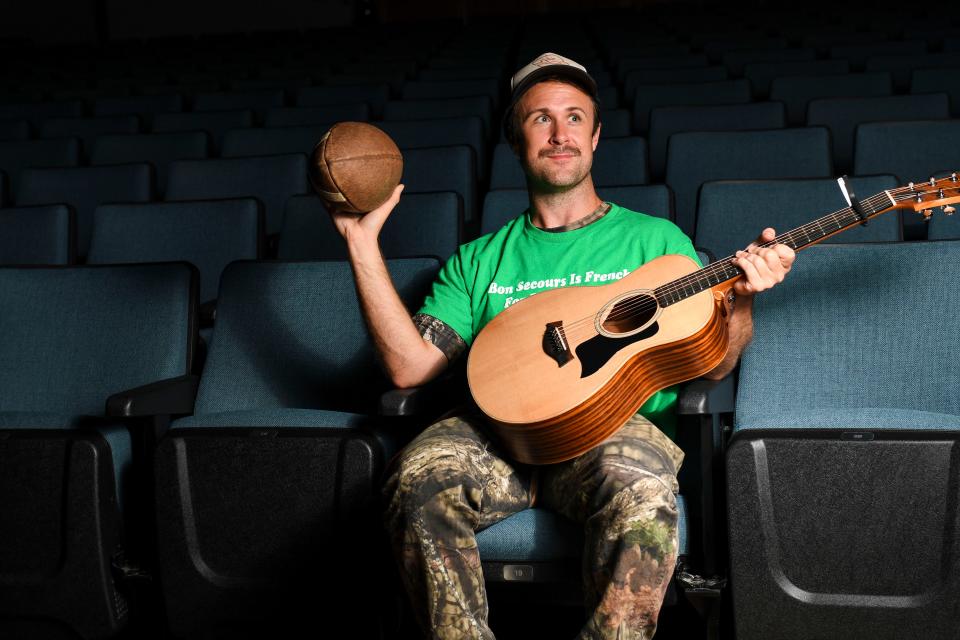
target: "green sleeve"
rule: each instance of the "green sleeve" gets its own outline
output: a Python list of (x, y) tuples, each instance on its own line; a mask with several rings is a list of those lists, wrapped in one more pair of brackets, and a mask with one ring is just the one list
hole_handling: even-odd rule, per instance
[(473, 335), (473, 317), (471, 295), (467, 288), (463, 268), (464, 260), (462, 252), (458, 251), (446, 263), (439, 273), (430, 293), (425, 300), (419, 312), (439, 319), (456, 332), (468, 345), (472, 343)]
[(679, 254), (687, 256), (691, 258), (696, 262), (698, 266), (702, 267), (703, 265), (698, 255), (690, 238), (676, 227), (672, 224), (673, 228), (672, 232), (668, 234), (667, 239), (665, 254)]

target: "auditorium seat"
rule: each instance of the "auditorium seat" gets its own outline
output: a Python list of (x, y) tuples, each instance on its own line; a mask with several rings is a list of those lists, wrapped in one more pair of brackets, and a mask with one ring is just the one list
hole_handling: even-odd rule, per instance
[(834, 164), (839, 172), (849, 172), (852, 168), (854, 151), (853, 147), (856, 128), (860, 123), (882, 121), (917, 120), (929, 120), (949, 118), (949, 99), (947, 94), (935, 94), (913, 95), (864, 98), (826, 98), (810, 101), (807, 112), (807, 126), (824, 126), (831, 132)]
[(694, 67), (674, 69), (670, 68), (637, 69), (630, 71), (626, 74), (623, 82), (624, 92), (627, 97), (632, 100), (635, 96), (637, 87), (643, 85), (672, 84), (688, 84), (724, 81), (728, 79), (728, 71), (726, 67), (720, 66), (710, 66), (708, 67)]
[(89, 246), (94, 209), (100, 204), (116, 202), (146, 202), (151, 200), (155, 191), (154, 169), (147, 163), (138, 163), (97, 167), (26, 169), (22, 173), (17, 205), (68, 204), (74, 209), (76, 217), (76, 240), (77, 256), (86, 257)]
[(264, 127), (308, 126), (322, 125), (342, 121), (350, 121), (365, 122), (370, 120), (370, 108), (368, 104), (362, 102), (353, 104), (331, 105), (312, 107), (285, 107), (269, 109), (265, 115)]
[(74, 224), (74, 214), (67, 205), (49, 205), (43, 206), (0, 209), (0, 264), (7, 265), (29, 264), (52, 265), (70, 265), (75, 261)]
[(93, 104), (93, 116), (139, 115), (148, 127), (152, 124), (153, 115), (160, 113), (177, 113), (183, 111), (184, 101), (181, 95), (175, 93), (163, 95), (112, 97), (104, 97), (96, 99)]
[[(381, 251), (386, 258), (433, 256), (444, 262), (455, 252), (462, 238), (463, 217), (461, 199), (453, 192), (423, 193), (409, 193), (405, 190), (398, 204), (388, 218), (379, 236)], [(348, 256), (344, 239), (334, 227), (323, 202), (315, 195), (292, 197), (287, 203), (278, 249), (278, 258), (282, 260), (346, 260)]]
[(154, 428), (153, 414), (183, 413), (192, 403), (192, 392), (182, 391), (190, 400), (180, 402), (173, 390), (188, 388), (194, 353), (196, 317), (195, 272), (188, 264), (0, 268), (0, 333), (18, 338), (0, 340), (0, 466), (0, 491), (5, 515), (0, 520), (0, 635), (15, 637), (68, 637), (115, 637), (128, 621), (136, 583), (122, 578), (126, 573), (151, 569), (144, 526), (150, 516), (150, 468), (148, 433)]
[(865, 67), (867, 59), (871, 57), (885, 55), (918, 55), (926, 52), (926, 44), (923, 40), (893, 41), (888, 40), (868, 43), (840, 44), (830, 47), (829, 57), (849, 60), (853, 70), (860, 70)]
[(38, 129), (47, 118), (78, 118), (83, 116), (83, 103), (79, 100), (64, 100), (66, 101), (46, 102), (0, 103), (0, 120), (13, 119), (27, 119), (34, 128)]
[(211, 146), (209, 133), (202, 131), (162, 133), (117, 135), (101, 135), (95, 139), (91, 155), (91, 166), (144, 162), (148, 162), (154, 167), (158, 192), (161, 196), (165, 193), (169, 164), (175, 160), (208, 158)]
[(886, 55), (871, 57), (866, 62), (866, 71), (887, 71), (891, 73), (893, 78), (895, 92), (909, 91), (912, 71), (919, 69), (941, 69), (946, 71), (960, 66), (960, 52), (949, 53), (902, 55)]
[(685, 131), (727, 131), (783, 128), (785, 124), (785, 113), (784, 104), (777, 102), (765, 102), (730, 105), (719, 105), (680, 107), (658, 107), (651, 110), (649, 135), (651, 172), (655, 179), (662, 179), (665, 171), (668, 141), (671, 135)]
[(843, 74), (849, 73), (849, 63), (845, 60), (805, 60), (807, 61), (777, 62), (751, 62), (746, 64), (743, 69), (743, 76), (751, 82), (755, 96), (765, 98), (769, 95), (774, 79), (798, 76), (817, 76)]
[(249, 110), (253, 111), (258, 121), (262, 121), (268, 109), (284, 106), (284, 96), (282, 90), (268, 90), (259, 90), (261, 91), (201, 93), (195, 96), (193, 103), (193, 110), (197, 112)]
[(635, 90), (633, 101), (633, 121), (635, 130), (644, 133), (648, 132), (650, 111), (657, 106), (684, 106), (726, 104), (743, 104), (751, 101), (751, 89), (749, 81), (744, 79), (713, 82), (702, 82), (686, 84), (664, 85), (638, 85)]
[[(765, 227), (774, 227), (779, 235), (808, 224), (822, 217), (849, 208), (836, 180), (829, 178), (817, 179), (763, 180), (736, 180), (707, 182), (701, 188), (694, 241), (695, 246), (707, 248), (718, 258), (730, 256), (755, 240)], [(852, 243), (857, 242), (895, 242), (903, 239), (900, 211), (890, 211), (872, 220), (865, 226), (859, 226), (828, 238), (824, 242)], [(854, 177), (849, 180), (853, 193), (862, 201), (887, 190), (900, 186), (895, 176)]]
[(64, 139), (12, 141), (0, 141), (0, 169), (6, 174), (10, 193), (8, 200), (17, 204), (21, 174), (24, 169), (35, 167), (77, 167), (80, 163), (81, 144), (78, 138), (66, 138)]
[(30, 137), (30, 125), (28, 121), (24, 119), (11, 119), (7, 120), (0, 120), (0, 141), (28, 140)]
[(957, 151), (960, 147), (960, 119), (932, 121), (864, 123), (857, 127), (855, 141), (854, 172), (859, 175), (889, 173), (897, 176), (902, 183), (924, 181), (935, 175), (957, 171), (957, 166), (960, 162)]
[(214, 150), (218, 153), (221, 148), (225, 133), (229, 130), (254, 126), (254, 113), (249, 110), (208, 112), (200, 113), (167, 113), (155, 115), (153, 126), (153, 131), (159, 133), (194, 131), (204, 131), (208, 133), (213, 143)]
[(40, 138), (58, 138), (75, 137), (81, 139), (84, 158), (89, 159), (94, 140), (97, 136), (107, 134), (134, 134), (140, 130), (139, 117), (132, 115), (124, 116), (108, 116), (92, 118), (52, 118), (44, 121), (40, 128)]
[[(603, 139), (601, 128), (601, 140), (595, 152), (592, 173), (594, 184), (600, 186), (638, 185), (647, 183), (649, 178), (646, 141), (640, 137), (630, 137)], [(507, 143), (501, 143), (495, 146), (490, 184), (490, 189), (522, 188), (526, 186), (526, 180), (518, 158)]]
[(376, 126), (388, 134), (401, 149), (461, 145), (470, 146), (475, 152), (478, 179), (485, 180), (489, 165), (488, 144), (483, 122), (479, 116), (468, 116), (425, 120), (402, 120), (377, 122)]
[(235, 260), (256, 259), (262, 257), (264, 215), (260, 204), (254, 199), (221, 200), (135, 204), (103, 204), (95, 209), (87, 263), (94, 264), (186, 261), (194, 265), (199, 271), (199, 302), (204, 303), (216, 299), (220, 276), (226, 265)]
[(303, 153), (309, 155), (322, 137), (329, 129), (332, 123), (309, 126), (266, 128), (252, 128), (229, 130), (224, 135), (221, 156), (225, 158)]
[(853, 97), (862, 98), (892, 96), (892, 76), (886, 72), (786, 77), (774, 78), (771, 84), (770, 100), (785, 102), (787, 110), (788, 125), (800, 125), (805, 123), (808, 105), (811, 101), (818, 98), (835, 98)]
[(693, 236), (697, 201), (701, 184), (709, 181), (727, 179), (759, 179), (805, 177), (829, 177), (832, 173), (828, 131), (820, 126), (799, 129), (723, 132), (688, 132), (674, 134), (669, 140), (665, 183), (674, 191), (676, 207), (676, 223), (688, 235)]
[(201, 200), (255, 197), (264, 205), (266, 234), (270, 235), (278, 233), (281, 227), (283, 210), (290, 197), (308, 192), (307, 175), (307, 157), (302, 154), (255, 157), (176, 161), (170, 164), (167, 190), (165, 196), (166, 201)]
[(477, 116), (481, 118), (484, 123), (485, 131), (491, 130), (493, 116), (492, 101), (488, 96), (470, 96), (472, 97), (453, 98), (430, 100), (415, 100), (387, 101), (384, 112), (384, 120), (421, 120), (445, 118)]
[(498, 79), (474, 79), (435, 81), (422, 80), (406, 82), (403, 87), (402, 96), (404, 100), (418, 100), (443, 99), (476, 96), (489, 96), (495, 108), (499, 102), (499, 97), (503, 88)]
[[(665, 185), (653, 185), (601, 187), (597, 189), (599, 196), (605, 201), (614, 203), (636, 212), (672, 220), (673, 212), (672, 194)], [(525, 189), (500, 189), (490, 191), (485, 196), (481, 221), (481, 234), (492, 233), (528, 209), (529, 205), (529, 192)]]
[(475, 158), (472, 148), (464, 145), (453, 146), (403, 150), (404, 164), (401, 181), (405, 186), (405, 193), (454, 192), (461, 198), (464, 223), (471, 224), (476, 220), (479, 193), (476, 178)]
[(960, 360), (960, 333), (949, 319), (960, 315), (960, 283), (957, 270), (943, 267), (960, 261), (960, 242), (944, 242), (816, 245), (800, 256), (784, 283), (754, 299), (754, 339), (742, 358), (733, 432), (726, 453), (726, 464), (733, 613), (739, 639), (894, 638), (906, 630), (919, 638), (949, 638), (956, 634), (956, 591), (960, 589), (956, 489), (960, 472), (956, 459), (960, 429)]
[[(158, 448), (156, 469), (159, 572), (166, 617), (175, 636), (195, 636), (220, 629), (241, 628), (258, 636), (302, 632), (303, 626), (321, 620), (325, 631), (340, 637), (371, 637), (384, 610), (380, 597), (392, 584), (376, 504), (386, 453), (381, 442), (365, 429), (381, 425), (383, 432), (399, 435), (399, 426), (375, 415), (379, 394), (389, 386), (378, 366), (356, 299), (353, 276), (348, 262), (235, 262), (227, 268), (222, 279), (214, 334), (192, 416), (174, 422)], [(417, 308), (440, 265), (434, 258), (388, 262), (393, 282), (408, 308)], [(318, 601), (318, 577), (337, 575), (337, 589)]]
[(754, 49), (743, 47), (737, 47), (736, 49), (725, 51), (722, 56), (722, 63), (734, 77), (740, 77), (745, 75), (745, 68), (748, 64), (757, 63), (766, 63), (783, 64), (815, 61), (815, 51), (810, 48)]
[(364, 103), (369, 105), (371, 115), (373, 119), (381, 119), (390, 94), (390, 90), (387, 84), (375, 84), (373, 85), (305, 87), (297, 92), (295, 104), (299, 107), (307, 107)]
[(912, 72), (910, 87), (910, 94), (946, 93), (950, 96), (951, 110), (951, 116), (955, 118), (960, 117), (960, 69), (917, 69)]
[(623, 82), (630, 71), (646, 69), (682, 69), (704, 67), (710, 66), (706, 56), (701, 54), (691, 54), (687, 55), (668, 55), (629, 57), (621, 58), (616, 65), (618, 81)]

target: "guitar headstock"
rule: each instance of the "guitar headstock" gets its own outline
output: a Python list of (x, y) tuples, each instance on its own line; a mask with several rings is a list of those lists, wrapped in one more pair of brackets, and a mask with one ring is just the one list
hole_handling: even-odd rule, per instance
[(949, 176), (937, 179), (932, 177), (927, 182), (917, 183), (911, 183), (907, 186), (890, 191), (897, 202), (897, 208), (909, 208), (923, 215), (927, 221), (931, 218), (934, 208), (941, 207), (944, 214), (951, 215), (957, 210), (951, 205), (960, 202), (960, 178), (955, 171)]

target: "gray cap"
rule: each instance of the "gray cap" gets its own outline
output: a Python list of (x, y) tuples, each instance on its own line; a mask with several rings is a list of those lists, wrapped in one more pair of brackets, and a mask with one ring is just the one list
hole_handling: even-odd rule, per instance
[(564, 76), (582, 88), (586, 93), (595, 99), (598, 93), (596, 82), (588, 73), (585, 67), (563, 56), (549, 52), (541, 55), (519, 70), (511, 79), (511, 106), (516, 103), (523, 93), (541, 79), (547, 76)]

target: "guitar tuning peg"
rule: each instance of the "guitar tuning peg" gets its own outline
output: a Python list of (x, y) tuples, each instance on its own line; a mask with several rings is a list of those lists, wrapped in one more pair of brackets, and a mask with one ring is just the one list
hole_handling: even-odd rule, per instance
[(942, 206), (942, 211), (945, 215), (949, 216), (954, 214), (956, 210), (955, 207), (951, 206), (944, 206), (943, 208)]
[(921, 213), (924, 217), (924, 222), (929, 222), (932, 216), (932, 210), (930, 209), (926, 209), (921, 211)]
[(931, 186), (935, 186), (936, 184), (936, 179), (933, 177), (932, 176), (929, 180), (930, 187)]

